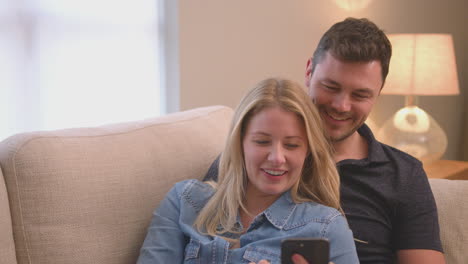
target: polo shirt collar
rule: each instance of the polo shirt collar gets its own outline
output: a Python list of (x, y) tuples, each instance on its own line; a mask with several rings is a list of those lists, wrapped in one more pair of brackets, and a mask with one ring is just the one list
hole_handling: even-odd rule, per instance
[(389, 160), (383, 149), (382, 144), (376, 140), (372, 132), (369, 127), (365, 124), (364, 124), (358, 129), (358, 133), (362, 136), (367, 140), (369, 149), (368, 150), (368, 161), (372, 163), (373, 162), (388, 162)]

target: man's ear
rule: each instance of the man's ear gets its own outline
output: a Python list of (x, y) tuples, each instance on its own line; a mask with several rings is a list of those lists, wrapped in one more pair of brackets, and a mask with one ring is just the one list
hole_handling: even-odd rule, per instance
[(305, 86), (308, 87), (310, 86), (310, 83), (312, 71), (312, 60), (310, 57), (307, 61), (307, 63), (305, 73)]

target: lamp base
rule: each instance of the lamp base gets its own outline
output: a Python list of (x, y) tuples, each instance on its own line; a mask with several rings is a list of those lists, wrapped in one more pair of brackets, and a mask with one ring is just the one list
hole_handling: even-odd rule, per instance
[(399, 149), (417, 158), (426, 164), (430, 163), (441, 158), (445, 152), (447, 147), (447, 137), (445, 133), (439, 125), (428, 113), (416, 106), (413, 105), (404, 107), (397, 112), (388, 120), (382, 126), (377, 133), (377, 137), (381, 142)]

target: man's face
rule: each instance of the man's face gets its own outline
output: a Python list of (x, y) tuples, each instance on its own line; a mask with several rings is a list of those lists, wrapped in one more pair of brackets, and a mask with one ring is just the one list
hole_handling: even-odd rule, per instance
[(337, 59), (327, 52), (320, 62), (317, 64), (313, 73), (311, 73), (311, 61), (309, 61), (306, 72), (306, 84), (309, 89), (309, 94), (318, 108), (328, 134), (333, 142), (336, 142), (344, 140), (353, 134), (364, 123), (372, 108), (380, 92), (382, 86), (381, 65), (380, 61), (362, 62), (345, 62)]

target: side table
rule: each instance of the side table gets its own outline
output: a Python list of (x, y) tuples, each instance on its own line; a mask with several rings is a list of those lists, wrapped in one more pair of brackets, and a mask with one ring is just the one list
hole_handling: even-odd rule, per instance
[(451, 179), (468, 180), (468, 162), (464, 161), (444, 160), (439, 160), (423, 166), (429, 179), (430, 178)]

